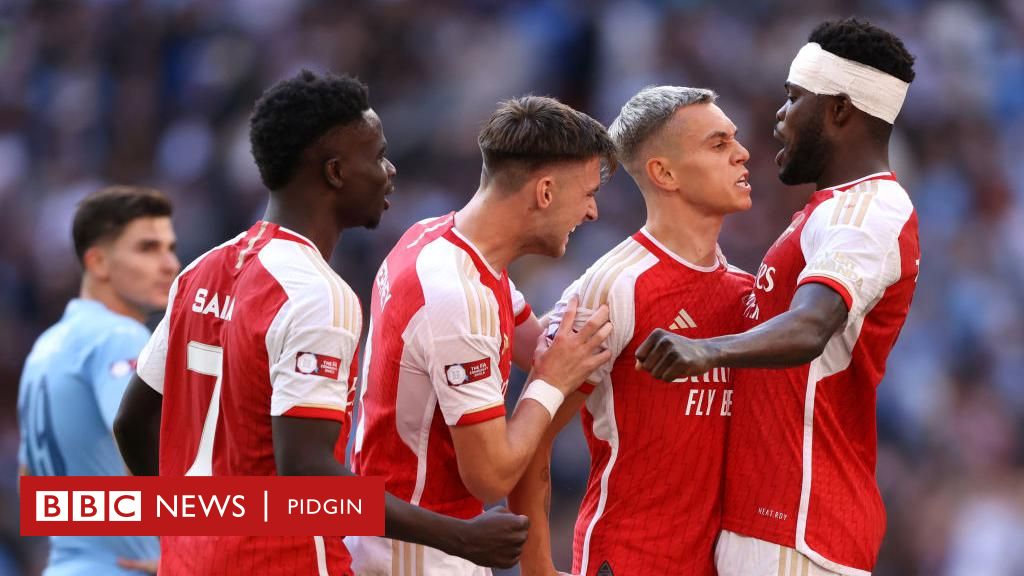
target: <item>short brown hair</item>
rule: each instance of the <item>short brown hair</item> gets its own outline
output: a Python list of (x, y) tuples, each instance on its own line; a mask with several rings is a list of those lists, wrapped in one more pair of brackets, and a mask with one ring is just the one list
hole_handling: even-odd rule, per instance
[(606, 181), (616, 167), (615, 146), (604, 127), (591, 117), (549, 97), (529, 95), (501, 102), (479, 133), (478, 142), (483, 158), (484, 178), (504, 173), (512, 177), (511, 181), (521, 184), (521, 180), (540, 167), (554, 162), (581, 161), (600, 156), (602, 163), (602, 181)]
[(82, 263), (84, 254), (89, 248), (103, 241), (117, 238), (129, 223), (139, 218), (171, 216), (173, 209), (171, 202), (158, 190), (150, 188), (134, 186), (111, 186), (90, 194), (79, 203), (73, 220), (72, 233), (75, 249), (78, 259)]

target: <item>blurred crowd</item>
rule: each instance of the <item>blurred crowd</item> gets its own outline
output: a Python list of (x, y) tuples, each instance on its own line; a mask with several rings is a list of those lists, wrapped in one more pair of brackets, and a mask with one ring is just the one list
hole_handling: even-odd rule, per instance
[[(779, 146), (770, 136), (790, 61), (819, 20), (856, 14), (900, 35), (917, 59), (917, 73), (895, 131), (892, 155), (896, 172), (917, 205), (923, 254), (915, 304), (879, 389), (878, 476), (890, 517), (877, 575), (1003, 576), (1024, 574), (1024, 284), (1024, 183), (1011, 176), (1024, 160), (1024, 6), (1019, 0), (951, 1), (905, 0), (665, 0), (661, 1), (385, 0), (344, 2), (303, 0), (3, 0), (0, 4), (0, 433), (0, 530), (0, 574), (37, 574), (45, 558), (45, 540), (18, 537), (16, 477), (16, 394), (21, 365), (35, 337), (58, 318), (80, 279), (68, 231), (75, 204), (83, 195), (111, 182), (157, 186), (173, 199), (182, 262), (244, 229), (262, 214), (265, 196), (246, 140), (248, 111), (264, 87), (303, 68), (353, 73), (369, 84), (398, 172), (393, 205), (377, 231), (347, 231), (331, 264), (367, 302), (375, 269), (405, 228), (419, 219), (457, 209), (475, 192), (479, 177), (478, 128), (500, 99), (530, 92), (555, 96), (608, 124), (628, 97), (649, 83), (712, 87), (749, 150), (754, 209), (727, 220), (720, 244), (732, 264), (755, 271), (761, 256), (812, 190), (781, 186), (772, 160)], [(643, 224), (643, 201), (622, 170), (599, 194), (600, 220), (577, 230), (562, 261), (530, 257), (513, 266), (512, 277), (537, 310), (544, 310), (594, 259)], [(588, 455), (578, 426), (571, 426), (555, 446), (553, 511), (556, 563), (570, 568), (571, 528), (585, 480)]]

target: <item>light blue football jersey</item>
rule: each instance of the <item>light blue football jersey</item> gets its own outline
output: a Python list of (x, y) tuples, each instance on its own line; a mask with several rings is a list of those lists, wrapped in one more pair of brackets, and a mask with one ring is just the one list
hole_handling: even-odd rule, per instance
[[(74, 476), (123, 475), (127, 472), (112, 435), (112, 425), (128, 382), (135, 370), (136, 358), (150, 337), (147, 328), (136, 320), (113, 312), (96, 300), (73, 299), (67, 306), (62, 318), (37, 339), (27, 359), (20, 381), (18, 405), (20, 435), (19, 460), (33, 476)], [(59, 537), (50, 537), (50, 556), (44, 576), (62, 576), (75, 574), (106, 575), (137, 575), (141, 573), (119, 569), (116, 564), (116, 558), (155, 559), (159, 556), (159, 540), (154, 537)]]

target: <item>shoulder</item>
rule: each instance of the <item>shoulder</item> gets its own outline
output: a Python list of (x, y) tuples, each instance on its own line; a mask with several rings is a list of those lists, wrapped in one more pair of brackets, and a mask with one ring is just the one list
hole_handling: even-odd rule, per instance
[(330, 267), (317, 250), (306, 244), (282, 239), (273, 239), (258, 254), (259, 261), (270, 276), (284, 291), (291, 309), (302, 312), (305, 316), (319, 316), (326, 319), (331, 319), (334, 325), (358, 333), (359, 303), (354, 291)]
[(488, 287), (481, 282), (481, 272), (465, 250), (442, 238), (437, 238), (423, 247), (416, 259), (416, 273), (423, 295), (426, 316), (435, 332), (439, 331), (497, 336), (499, 330), (497, 302)]
[(726, 264), (726, 268), (724, 276), (725, 281), (730, 287), (743, 292), (751, 290), (755, 279), (754, 275), (740, 268), (730, 264)]
[(629, 237), (601, 257), (580, 277), (577, 284), (582, 307), (594, 309), (627, 292), (631, 293), (634, 289), (637, 278), (656, 264), (659, 259), (633, 238)]

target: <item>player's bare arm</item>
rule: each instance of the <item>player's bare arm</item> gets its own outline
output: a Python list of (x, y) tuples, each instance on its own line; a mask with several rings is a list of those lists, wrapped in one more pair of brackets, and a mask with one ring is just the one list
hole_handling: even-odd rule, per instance
[[(528, 521), (525, 517), (511, 514), (501, 509), (491, 510), (471, 520), (466, 521), (438, 514), (386, 494), (385, 511), (385, 537), (429, 546), (465, 558), (478, 565), (508, 568), (517, 562), (527, 532)], [(314, 476), (346, 476), (352, 474), (334, 458), (334, 447), (341, 431), (341, 423), (329, 420), (276, 416), (272, 418), (275, 461), (279, 475)]]
[(554, 566), (551, 550), (549, 517), (550, 511), (551, 487), (550, 470), (552, 446), (557, 435), (572, 419), (586, 401), (587, 395), (577, 390), (570, 395), (560, 407), (544, 434), (521, 479), (508, 497), (509, 506), (515, 513), (527, 515), (530, 522), (529, 535), (524, 545), (520, 563), (520, 572), (522, 576), (549, 576), (560, 574)]
[(528, 319), (516, 326), (513, 336), (512, 361), (521, 370), (528, 373), (531, 369), (534, 357), (535, 345), (545, 326), (532, 312)]
[(771, 368), (795, 366), (807, 363), (821, 355), (829, 339), (845, 323), (848, 311), (845, 302), (838, 292), (822, 284), (810, 283), (798, 288), (788, 311), (744, 333), (701, 340), (693, 340), (659, 329), (654, 331), (636, 351), (638, 367), (665, 381), (703, 374), (715, 367), (750, 368), (754, 367)]
[(113, 431), (120, 452), (129, 471), (135, 476), (154, 476), (159, 474), (159, 443), (162, 409), (162, 395), (152, 388), (137, 375), (133, 375), (124, 393), (113, 427)]
[[(519, 403), (510, 420), (498, 418), (472, 425), (450, 427), (461, 477), (470, 493), (484, 502), (494, 502), (508, 495), (520, 478), (553, 416), (546, 406), (528, 395)], [(549, 346), (543, 337), (538, 338), (541, 342), (533, 369), (528, 380), (528, 388), (542, 380), (542, 385), (554, 387), (564, 398), (576, 391), (588, 375), (610, 359), (610, 352), (603, 346), (612, 329), (607, 306), (601, 307), (578, 332), (572, 330), (577, 304), (575, 299), (570, 302), (562, 325)]]

